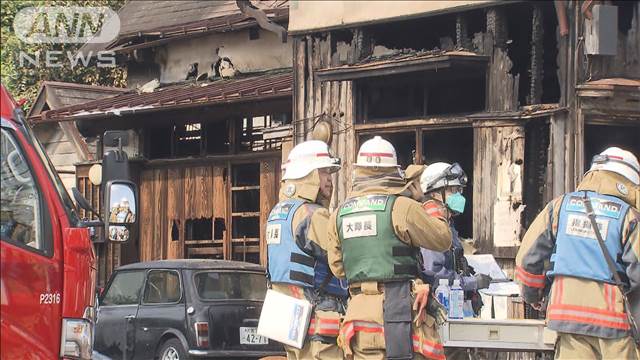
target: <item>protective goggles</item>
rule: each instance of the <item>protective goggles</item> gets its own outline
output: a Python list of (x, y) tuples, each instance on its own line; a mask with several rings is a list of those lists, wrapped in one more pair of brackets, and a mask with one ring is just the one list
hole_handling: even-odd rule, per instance
[(596, 154), (592, 159), (592, 164), (604, 164), (608, 162), (613, 162), (623, 164), (630, 168), (634, 171), (640, 174), (640, 170), (636, 168), (631, 164), (627, 162), (624, 161), (622, 157), (600, 154)]
[(466, 174), (462, 168), (458, 163), (454, 163), (447, 167), (440, 176), (432, 180), (429, 187), (441, 180), (444, 179), (448, 181), (458, 180), (461, 186), (466, 186), (468, 180)]
[(458, 163), (454, 163), (446, 169), (445, 169), (443, 173), (443, 177), (447, 180), (458, 180), (461, 186), (466, 186), (468, 179), (466, 174), (462, 168)]

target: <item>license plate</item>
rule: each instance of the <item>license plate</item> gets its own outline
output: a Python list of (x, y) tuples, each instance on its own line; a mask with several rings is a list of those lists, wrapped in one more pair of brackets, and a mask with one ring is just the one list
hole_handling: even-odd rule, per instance
[(240, 340), (240, 344), (255, 345), (264, 345), (268, 344), (268, 338), (262, 336), (257, 334), (257, 328), (253, 327), (240, 327), (239, 330)]

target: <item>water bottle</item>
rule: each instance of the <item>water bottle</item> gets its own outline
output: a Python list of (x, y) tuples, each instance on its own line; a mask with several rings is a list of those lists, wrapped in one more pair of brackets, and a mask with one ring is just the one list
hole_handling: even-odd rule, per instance
[(447, 309), (447, 313), (449, 310), (449, 304), (450, 290), (448, 284), (448, 279), (440, 279), (439, 281), (439, 285), (436, 290), (436, 297), (439, 302)]
[(464, 303), (464, 292), (460, 284), (460, 279), (455, 279), (452, 287), (450, 291), (449, 308), (449, 318), (454, 319), (462, 319), (464, 315), (463, 311)]

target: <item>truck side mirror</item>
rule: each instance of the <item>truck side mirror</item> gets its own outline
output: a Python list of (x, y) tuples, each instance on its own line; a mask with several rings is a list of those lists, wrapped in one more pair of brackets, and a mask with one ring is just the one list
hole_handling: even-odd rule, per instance
[(137, 203), (138, 195), (136, 186), (133, 182), (124, 180), (112, 180), (107, 183), (105, 189), (105, 197), (108, 201), (103, 205), (108, 209), (105, 212), (105, 221), (106, 238), (111, 241), (123, 243), (129, 240), (132, 231), (134, 231), (138, 220)]

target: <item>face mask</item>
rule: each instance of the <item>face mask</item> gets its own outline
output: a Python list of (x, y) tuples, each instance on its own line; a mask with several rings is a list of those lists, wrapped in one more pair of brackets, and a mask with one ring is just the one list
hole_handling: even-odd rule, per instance
[(466, 200), (464, 196), (459, 193), (454, 193), (456, 194), (449, 195), (446, 199), (446, 203), (449, 208), (453, 211), (458, 214), (462, 214), (464, 211)]

